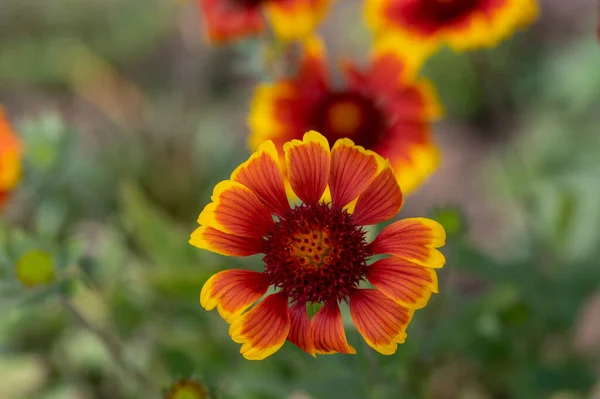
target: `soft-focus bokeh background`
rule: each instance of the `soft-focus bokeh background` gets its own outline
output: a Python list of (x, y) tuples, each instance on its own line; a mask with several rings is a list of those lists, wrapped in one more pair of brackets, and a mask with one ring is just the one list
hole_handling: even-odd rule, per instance
[[(260, 258), (230, 259), (192, 248), (187, 242), (200, 210), (208, 202), (213, 185), (247, 157), (245, 117), (254, 84), (279, 65), (261, 65), (269, 47), (257, 41), (213, 49), (204, 44), (195, 3), (158, 0), (0, 0), (0, 100), (26, 146), (26, 175), (0, 226), (0, 399), (155, 398), (177, 378), (198, 377), (219, 398), (294, 398), (571, 399), (600, 397), (600, 47), (595, 40), (596, 6), (592, 0), (542, 0), (542, 17), (535, 25), (492, 50), (461, 54), (443, 51), (428, 62), (423, 73), (436, 82), (447, 113), (435, 129), (444, 153), (441, 168), (417, 193), (407, 199), (400, 217), (426, 214), (442, 222), (448, 230), (447, 264), (440, 274), (440, 293), (417, 315), (408, 330), (409, 338), (394, 356), (381, 356), (363, 344), (350, 322), (347, 335), (360, 352), (355, 356), (324, 356), (314, 359), (289, 344), (262, 363), (243, 360), (227, 333), (227, 324), (214, 312), (207, 313), (197, 304), (200, 288), (209, 275), (221, 269), (260, 262)], [(321, 28), (334, 61), (342, 56), (365, 60), (371, 38), (361, 23), (359, 1), (340, 0)], [(54, 285), (26, 290), (13, 278), (15, 260), (32, 249), (50, 253), (57, 268)]]

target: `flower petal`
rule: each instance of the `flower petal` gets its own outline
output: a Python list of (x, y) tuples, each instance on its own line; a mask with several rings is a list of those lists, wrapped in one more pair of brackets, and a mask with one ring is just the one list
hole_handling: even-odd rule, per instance
[(263, 251), (264, 242), (263, 237), (259, 238), (241, 237), (230, 234), (228, 234), (208, 226), (199, 226), (191, 235), (189, 242), (193, 246), (223, 255), (228, 256), (238, 256), (243, 257), (253, 255)]
[(22, 172), (21, 162), (22, 154), (22, 146), (18, 137), (14, 132), (8, 120), (5, 115), (3, 107), (0, 105), (0, 191), (7, 193), (13, 189), (17, 185), (20, 180)]
[(240, 7), (236, 7), (221, 0), (197, 0), (200, 8), (206, 35), (209, 41), (215, 43), (222, 43), (247, 36), (253, 36), (257, 35), (264, 30), (264, 24), (259, 10), (255, 8)]
[(377, 290), (367, 289), (357, 289), (350, 297), (350, 314), (359, 332), (370, 346), (381, 354), (388, 355), (395, 353), (398, 343), (404, 343), (406, 336), (406, 329), (412, 318), (414, 312), (399, 305)]
[(237, 343), (242, 344), (240, 352), (247, 360), (261, 360), (269, 356), (281, 348), (285, 342), (290, 330), (290, 316), (288, 308), (288, 299), (283, 293), (278, 293), (267, 296), (263, 301), (246, 313), (234, 320), (230, 327), (229, 332), (233, 340)]
[(267, 2), (266, 9), (276, 36), (283, 40), (289, 40), (300, 39), (309, 35), (316, 26), (322, 19), (331, 0), (289, 0), (284, 2)]
[(283, 155), (283, 145), (290, 140), (300, 138), (309, 129), (307, 118), (311, 114), (315, 104), (330, 92), (327, 61), (322, 40), (312, 37), (302, 42), (302, 54), (297, 73), (291, 77), (277, 80), (272, 83), (258, 85), (253, 97), (247, 122), (250, 130), (249, 145), (251, 149), (256, 149), (266, 140), (273, 140), (280, 154)]
[(291, 106), (288, 113), (282, 111), (288, 111), (286, 106), (283, 110), (281, 104), (286, 104), (293, 103), (297, 94), (294, 86), (286, 82), (276, 82), (268, 84), (264, 83), (257, 85), (252, 98), (247, 123), (249, 129), (248, 144), (251, 150), (257, 150), (263, 142), (267, 140), (274, 140), (279, 150), (288, 137), (293, 138), (298, 136), (290, 134), (289, 114), (295, 112)]
[(303, 140), (293, 140), (284, 144), (284, 150), (289, 181), (293, 190), (304, 203), (317, 203), (324, 192), (329, 178), (331, 159), (329, 145), (327, 139), (319, 133), (311, 131), (304, 135)]
[(389, 82), (411, 79), (414, 78), (423, 65), (431, 56), (437, 48), (425, 42), (418, 42), (400, 34), (386, 34), (375, 42), (371, 56), (371, 69), (372, 77), (383, 83), (387, 80), (390, 88)]
[(212, 198), (213, 202), (209, 203), (201, 213), (198, 220), (199, 224), (212, 227), (227, 233), (237, 235), (243, 237), (264, 237), (274, 223), (270, 213), (255, 194), (247, 187), (237, 182), (227, 180), (221, 182), (215, 186)]
[[(434, 49), (442, 43), (446, 42), (456, 51), (462, 51), (495, 46), (500, 41), (510, 36), (515, 30), (532, 22), (538, 16), (538, 1), (532, 0), (478, 1), (467, 4), (463, 2), (433, 2), (422, 0), (409, 1), (367, 0), (365, 4), (365, 11), (367, 22), (378, 35), (401, 35), (409, 38), (416, 44), (420, 44), (424, 47)], [(440, 14), (452, 14), (453, 18), (439, 18)]]
[(346, 339), (342, 317), (338, 304), (334, 300), (326, 303), (321, 309), (315, 313), (310, 322), (313, 332), (314, 343), (317, 354), (331, 354), (335, 353), (354, 354), (356, 353), (355, 349), (349, 345)]
[(380, 291), (395, 302), (403, 306), (411, 309), (415, 309), (424, 307), (431, 296), (432, 292), (438, 292), (438, 282), (437, 275), (434, 269), (424, 267), (403, 259), (395, 257), (388, 257), (377, 261), (368, 268), (367, 277), (370, 282)]
[(220, 272), (209, 278), (203, 287), (200, 296), (200, 303), (208, 312), (216, 307), (219, 313), (223, 319), (230, 323), (265, 294), (270, 284), (270, 279), (266, 274), (253, 271), (237, 269), (233, 269)]
[(404, 141), (404, 143), (393, 142), (379, 148), (377, 150), (381, 155), (389, 158), (390, 163), (396, 172), (396, 177), (401, 187), (404, 194), (411, 193), (416, 189), (431, 175), (436, 171), (440, 162), (440, 153), (435, 143), (428, 136), (429, 127), (424, 123), (409, 124), (402, 126), (398, 126), (396, 130), (404, 132), (413, 131), (423, 131), (423, 138), (422, 143)]
[(301, 349), (314, 357), (315, 355), (315, 347), (313, 339), (313, 335), (305, 303), (299, 302), (290, 308), (291, 326), (289, 334), (287, 339)]
[(444, 245), (446, 236), (444, 229), (440, 224), (433, 220), (424, 218), (411, 218), (398, 221), (384, 228), (375, 239), (368, 247), (368, 250), (375, 254), (390, 254), (413, 262), (420, 265), (432, 268), (439, 268), (443, 266), (445, 262), (444, 255), (439, 251), (435, 249)]
[(297, 89), (299, 94), (309, 102), (309, 106), (313, 105), (315, 100), (319, 99), (330, 90), (327, 62), (323, 41), (316, 37), (312, 36), (302, 41), (302, 50), (303, 52), (299, 67), (297, 76), (292, 81)]
[(376, 154), (361, 147), (355, 145), (350, 139), (341, 139), (336, 141), (331, 152), (331, 174), (329, 182), (332, 199), (332, 206), (338, 208), (342, 208), (360, 195), (377, 175), (378, 165)]
[(354, 222), (360, 225), (373, 225), (392, 218), (398, 213), (403, 203), (403, 196), (391, 166), (386, 162), (387, 164), (359, 197), (354, 209), (353, 218)]
[[(378, 48), (367, 69), (361, 70), (351, 63), (345, 64), (345, 73), (349, 88), (378, 99), (378, 108), (386, 120), (385, 139), (380, 140), (370, 148), (382, 157), (389, 159), (404, 196), (417, 187), (437, 168), (439, 156), (431, 132), (431, 123), (440, 117), (442, 111), (435, 90), (429, 81), (414, 78), (415, 70), (407, 75), (406, 71), (414, 60), (414, 56), (396, 54), (389, 44), (383, 45), (378, 42)], [(387, 39), (381, 41), (388, 43)]]
[(245, 162), (238, 167), (231, 175), (231, 180), (238, 182), (249, 188), (272, 213), (282, 216), (290, 209), (285, 190), (284, 183), (279, 162), (279, 155), (272, 140), (264, 142), (254, 154)]

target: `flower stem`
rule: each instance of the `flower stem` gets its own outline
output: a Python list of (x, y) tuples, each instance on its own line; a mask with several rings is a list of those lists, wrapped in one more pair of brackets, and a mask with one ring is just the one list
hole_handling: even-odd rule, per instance
[(101, 341), (115, 362), (122, 370), (135, 380), (140, 387), (140, 390), (146, 391), (145, 397), (150, 399), (159, 397), (150, 379), (138, 370), (134, 368), (126, 361), (123, 349), (123, 344), (114, 336), (106, 333), (95, 326), (77, 309), (69, 299), (63, 295), (60, 298), (62, 304), (82, 326)]

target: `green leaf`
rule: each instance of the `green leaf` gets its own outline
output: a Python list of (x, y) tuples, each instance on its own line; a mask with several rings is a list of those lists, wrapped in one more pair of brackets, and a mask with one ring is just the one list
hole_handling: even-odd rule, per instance
[(200, 263), (201, 260), (194, 249), (188, 244), (190, 232), (183, 231), (178, 228), (158, 209), (154, 207), (137, 186), (129, 182), (124, 182), (120, 188), (120, 202), (122, 210), (121, 217), (132, 238), (146, 256), (156, 264), (166, 268), (176, 267)]

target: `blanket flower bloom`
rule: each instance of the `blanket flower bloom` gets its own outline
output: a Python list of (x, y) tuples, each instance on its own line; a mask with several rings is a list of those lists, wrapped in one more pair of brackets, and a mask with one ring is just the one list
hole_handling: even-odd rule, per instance
[[(446, 258), (436, 249), (445, 243), (445, 231), (437, 222), (423, 218), (404, 219), (386, 226), (372, 242), (367, 243), (363, 226), (376, 224), (394, 217), (402, 206), (403, 197), (390, 162), (347, 139), (337, 140), (331, 150), (327, 138), (311, 130), (300, 140), (292, 140), (284, 145), (285, 166), (291, 187), (300, 201), (291, 207), (284, 188), (283, 166), (274, 143), (268, 140), (225, 181), (215, 187), (211, 201), (199, 215), (199, 227), (191, 235), (190, 244), (227, 256), (247, 256), (262, 253), (263, 272), (237, 269), (222, 271), (208, 279), (200, 293), (200, 303), (207, 310), (216, 309), (230, 325), (229, 333), (235, 342), (242, 344), (241, 353), (247, 359), (260, 360), (274, 353), (288, 340), (309, 354), (355, 353), (355, 349), (347, 342), (339, 303), (349, 303), (350, 315), (359, 332), (370, 346), (382, 354), (393, 354), (406, 337), (406, 330), (415, 309), (425, 306), (433, 292), (438, 292), (436, 269), (443, 266)], [(249, 307), (264, 296), (270, 286), (275, 290), (247, 312)], [(306, 306), (321, 307), (311, 318)], [(360, 282), (369, 281), (375, 288), (360, 288)], [(371, 256), (385, 255), (371, 264)]]
[(2, 107), (0, 105), (0, 209), (3, 207), (11, 191), (15, 188), (19, 181), (21, 176), (21, 161), (22, 153), (21, 144), (18, 138), (13, 131), (9, 123), (5, 117)]
[(365, 17), (369, 25), (378, 34), (386, 34), (390, 32), (397, 32), (411, 38), (424, 46), (436, 47), (442, 43), (448, 43), (455, 51), (461, 51), (479, 48), (492, 47), (511, 35), (516, 29), (528, 25), (537, 18), (539, 12), (536, 0), (365, 0)]
[(209, 399), (209, 396), (204, 386), (199, 382), (195, 380), (189, 379), (184, 379), (177, 382), (171, 386), (169, 390), (164, 397), (167, 399)]
[(200, 10), (208, 40), (213, 43), (223, 43), (249, 36), (257, 36), (266, 30), (264, 13), (273, 30), (274, 34), (280, 39), (286, 41), (300, 39), (309, 35), (322, 19), (329, 5), (330, 0), (197, 0)]
[(441, 109), (433, 87), (428, 81), (414, 78), (425, 57), (418, 48), (405, 48), (405, 55), (399, 55), (395, 39), (380, 41), (375, 48), (369, 65), (364, 71), (349, 62), (342, 63), (346, 83), (342, 87), (334, 88), (328, 80), (327, 65), (321, 41), (311, 38), (305, 41), (304, 51), (297, 74), (291, 78), (259, 85), (256, 89), (248, 120), (250, 130), (249, 145), (252, 150), (256, 150), (264, 140), (273, 140), (281, 155), (285, 141), (300, 139), (305, 132), (311, 130), (319, 131), (331, 142), (344, 137), (350, 138), (357, 144), (374, 151), (390, 161), (404, 193), (412, 192), (437, 168), (439, 161), (439, 151), (432, 138), (431, 123), (441, 115)]

